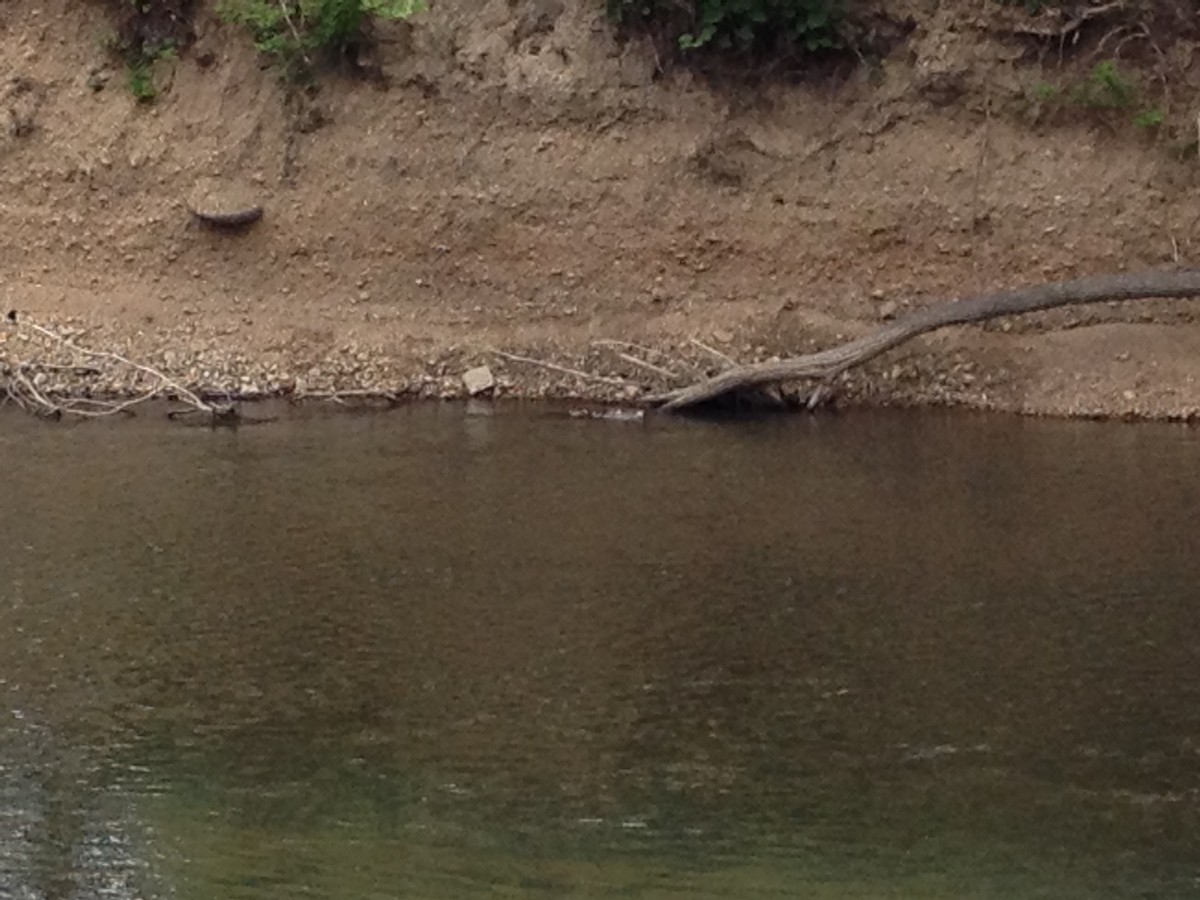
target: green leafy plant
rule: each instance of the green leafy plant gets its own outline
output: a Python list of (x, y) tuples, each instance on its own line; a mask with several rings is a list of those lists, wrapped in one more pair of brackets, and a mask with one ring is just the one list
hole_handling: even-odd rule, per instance
[(1044, 102), (1055, 99), (1060, 93), (1059, 88), (1046, 82), (1041, 82), (1034, 86), (1034, 95), (1037, 100)]
[(127, 85), (130, 92), (137, 101), (144, 103), (150, 103), (158, 97), (158, 91), (154, 84), (152, 62), (143, 60), (130, 63), (127, 67)]
[(220, 0), (217, 12), (224, 20), (246, 26), (251, 32), (259, 50), (275, 59), (289, 76), (299, 76), (311, 70), (314, 56), (319, 53), (336, 54), (345, 53), (361, 39), (364, 26), (371, 18), (398, 20), (406, 19), (426, 8), (425, 0)]
[(839, 28), (843, 14), (841, 0), (681, 0), (608, 0), (608, 13), (620, 23), (628, 25), (656, 26), (661, 31), (669, 32), (684, 51), (695, 51), (703, 48), (745, 53), (757, 50), (813, 52), (843, 46)]
[(154, 67), (157, 60), (173, 59), (177, 55), (174, 46), (170, 41), (159, 45), (144, 45), (140, 49), (126, 53), (127, 85), (130, 92), (139, 103), (151, 103), (158, 98), (158, 90), (154, 81)]
[(1134, 118), (1134, 123), (1137, 127), (1148, 130), (1156, 128), (1164, 124), (1165, 120), (1165, 116), (1161, 108), (1154, 106), (1146, 109), (1137, 114)]
[(1073, 92), (1073, 99), (1080, 106), (1101, 109), (1128, 109), (1137, 103), (1138, 89), (1137, 83), (1119, 71), (1115, 61), (1105, 60), (1096, 64), (1085, 81), (1076, 86)]
[(1165, 112), (1158, 106), (1144, 104), (1140, 86), (1135, 78), (1122, 72), (1114, 60), (1105, 60), (1096, 64), (1083, 79), (1063, 85), (1040, 82), (1032, 87), (1033, 112), (1036, 119), (1044, 110), (1057, 111), (1081, 110), (1101, 119), (1128, 118), (1138, 128), (1149, 130), (1157, 128), (1166, 122)]

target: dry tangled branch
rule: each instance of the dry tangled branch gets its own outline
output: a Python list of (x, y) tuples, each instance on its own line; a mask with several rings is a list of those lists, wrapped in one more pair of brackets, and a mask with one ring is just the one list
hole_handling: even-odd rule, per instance
[(1158, 271), (1102, 276), (1038, 285), (955, 300), (931, 306), (900, 318), (860, 338), (817, 353), (779, 360), (733, 367), (691, 385), (647, 398), (647, 402), (667, 410), (680, 410), (747, 389), (805, 379), (817, 379), (822, 383), (915, 337), (947, 326), (983, 321), (992, 318), (1033, 312), (1069, 305), (1152, 298), (1183, 298), (1200, 296), (1200, 270)]
[(1027, 10), (1014, 10), (1004, 16), (1005, 10), (997, 11), (996, 18), (1004, 17), (1008, 24), (1007, 30), (1012, 33), (1046, 39), (1065, 41), (1076, 36), (1080, 29), (1089, 22), (1125, 11), (1127, 6), (1126, 0), (1116, 0), (1097, 6), (1085, 6), (1081, 8), (1053, 7), (1048, 5), (1036, 15), (1030, 15)]
[[(172, 411), (171, 416), (202, 415), (214, 424), (232, 424), (239, 416), (232, 404), (211, 403), (160, 370), (132, 360), (113, 352), (90, 349), (53, 330), (10, 312), (6, 323), (10, 332), (25, 338), (33, 351), (30, 358), (9, 360), (0, 364), (0, 387), (3, 391), (3, 401), (38, 415), (55, 418), (65, 417), (96, 418), (131, 413), (134, 408), (149, 401), (163, 399), (182, 404), (185, 409)], [(77, 377), (97, 377), (109, 372), (120, 372), (133, 376), (133, 383), (141, 385), (133, 395), (118, 400), (92, 397), (80, 392), (66, 392), (49, 385), (53, 373), (69, 372)], [(49, 361), (42, 357), (46, 353), (71, 362)]]

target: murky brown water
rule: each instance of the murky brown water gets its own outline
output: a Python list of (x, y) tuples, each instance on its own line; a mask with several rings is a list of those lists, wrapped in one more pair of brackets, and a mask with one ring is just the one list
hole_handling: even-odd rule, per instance
[(1074, 424), (924, 415), (858, 415), (737, 425), (685, 422), (633, 425), (421, 408), (387, 415), (327, 417), (220, 433), (145, 422), (65, 428), (0, 417), (0, 896), (15, 898), (556, 898), (1195, 898), (1200, 889), (1200, 432), (1175, 427)]

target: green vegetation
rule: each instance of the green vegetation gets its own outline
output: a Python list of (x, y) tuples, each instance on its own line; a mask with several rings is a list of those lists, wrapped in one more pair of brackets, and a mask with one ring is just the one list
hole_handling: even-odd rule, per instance
[(126, 53), (127, 85), (130, 92), (140, 103), (152, 103), (159, 95), (153, 79), (155, 62), (161, 59), (173, 59), (176, 54), (173, 44), (167, 43), (156, 47), (144, 46), (135, 52)]
[(1134, 124), (1140, 128), (1147, 129), (1157, 128), (1163, 124), (1165, 120), (1165, 116), (1160, 107), (1150, 107), (1137, 114), (1134, 118)]
[(139, 102), (149, 103), (156, 99), (158, 93), (153, 81), (153, 72), (152, 63), (141, 60), (127, 65), (127, 85), (130, 92)]
[(1096, 109), (1129, 109), (1137, 103), (1138, 89), (1137, 83), (1119, 71), (1115, 61), (1107, 60), (1097, 63), (1084, 81), (1074, 87), (1071, 100), (1081, 107)]
[(1133, 77), (1122, 72), (1114, 60), (1105, 60), (1096, 64), (1083, 79), (1071, 84), (1059, 85), (1042, 82), (1033, 87), (1033, 95), (1039, 105), (1061, 110), (1071, 109), (1087, 111), (1096, 114), (1119, 113), (1139, 128), (1148, 129), (1156, 128), (1164, 123), (1165, 116), (1161, 108), (1144, 102), (1139, 84)]
[(296, 78), (310, 74), (316, 55), (336, 56), (346, 54), (362, 39), (364, 27), (371, 18), (395, 20), (405, 19), (427, 8), (424, 0), (221, 0), (217, 12), (224, 20), (244, 25), (252, 32), (257, 49), (275, 59), (287, 77)]
[(843, 41), (839, 29), (843, 14), (841, 0), (607, 0), (609, 15), (623, 25), (638, 28), (671, 38), (685, 51), (708, 49), (745, 54), (756, 51), (782, 55), (811, 53), (843, 46)]
[(126, 70), (126, 85), (131, 94), (141, 103), (150, 103), (157, 98), (159, 91), (155, 81), (155, 68), (157, 62), (175, 57), (192, 39), (191, 22), (195, 0), (101, 0), (101, 5), (108, 7), (112, 30), (103, 36), (101, 43), (105, 50), (122, 60)]

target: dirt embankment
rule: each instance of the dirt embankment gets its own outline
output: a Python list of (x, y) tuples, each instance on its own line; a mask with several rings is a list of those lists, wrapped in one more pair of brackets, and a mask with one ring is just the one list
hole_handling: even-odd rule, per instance
[[(8, 0), (0, 27), (0, 87), (9, 122), (0, 139), (0, 285), (2, 306), (162, 368), (196, 388), (256, 393), (380, 389), (447, 395), (462, 392), (461, 373), (480, 362), (492, 366), (502, 394), (634, 398), (639, 387), (573, 377), (492, 354), (496, 349), (661, 389), (666, 376), (619, 356), (636, 354), (681, 377), (717, 363), (712, 349), (741, 361), (802, 352), (863, 332), (888, 316), (950, 295), (1076, 275), (1200, 263), (1200, 165), (1145, 129), (1081, 115), (1048, 124), (1033, 121), (1049, 84), (1080, 75), (1124, 39), (1097, 22), (1060, 66), (1060, 49), (1011, 28), (1011, 7), (984, 16), (917, 2), (900, 17), (912, 28), (883, 61), (834, 81), (718, 88), (682, 71), (661, 72), (652, 46), (619, 42), (592, 0), (444, 0), (411, 23), (380, 27), (371, 81), (327, 76), (313, 94), (292, 94), (265, 68), (245, 36), (201, 4), (193, 47), (155, 68), (160, 97), (151, 105), (135, 103), (103, 42), (110, 25), (98, 7), (67, 0)], [(849, 379), (847, 396), (878, 402), (946, 402), (1045, 413), (1189, 416), (1200, 408), (1200, 321), (1188, 301), (1087, 309), (935, 335), (896, 351)], [(185, 205), (200, 184), (238, 189), (266, 209), (262, 221), (234, 236), (198, 228)], [(1142, 50), (1171, 64), (1168, 113), (1177, 120), (1200, 93), (1184, 40), (1164, 47), (1144, 38)], [(0, 355), (9, 362), (29, 358), (36, 343), (8, 324), (0, 328)], [(1164, 88), (1145, 82), (1158, 104)]]

